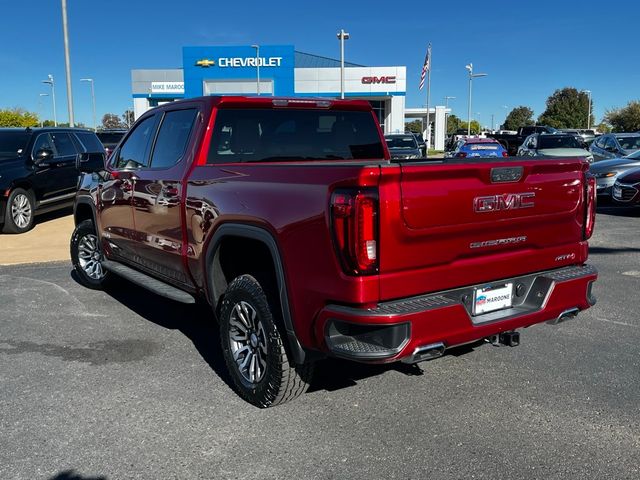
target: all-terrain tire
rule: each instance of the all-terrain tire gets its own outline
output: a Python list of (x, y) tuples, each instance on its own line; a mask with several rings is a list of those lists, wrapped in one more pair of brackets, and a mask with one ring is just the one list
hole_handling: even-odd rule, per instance
[(103, 268), (101, 263), (104, 257), (99, 244), (99, 240), (92, 220), (84, 220), (77, 225), (72, 235), (70, 243), (70, 254), (74, 270), (80, 283), (84, 286), (93, 289), (103, 289), (110, 280), (113, 274)]
[(220, 333), (223, 356), (230, 375), (239, 395), (249, 402), (261, 408), (275, 406), (297, 398), (307, 390), (313, 371), (313, 363), (309, 362), (299, 365), (293, 363), (284, 343), (284, 335), (276, 308), (272, 307), (260, 283), (252, 275), (240, 275), (229, 284), (224, 296), (220, 311)]

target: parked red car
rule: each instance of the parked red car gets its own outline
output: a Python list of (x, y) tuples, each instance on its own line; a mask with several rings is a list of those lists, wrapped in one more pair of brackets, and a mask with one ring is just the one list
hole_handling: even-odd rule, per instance
[(591, 290), (598, 273), (586, 263), (595, 214), (595, 183), (586, 177), (588, 163), (574, 159), (513, 161), (501, 158), (479, 162), (392, 161), (377, 121), (368, 102), (278, 98), (208, 97), (174, 102), (144, 113), (113, 153), (104, 171), (83, 176), (75, 207), (76, 228), (70, 243), (74, 267), (83, 284), (96, 289), (121, 276), (178, 302), (206, 299), (220, 325), (222, 352), (238, 392), (247, 400), (264, 408), (300, 396), (310, 379), (314, 360), (328, 355), (364, 362), (417, 362), (442, 355), (449, 348), (487, 338), (497, 344), (518, 345), (518, 329), (546, 321), (561, 322), (596, 303)]

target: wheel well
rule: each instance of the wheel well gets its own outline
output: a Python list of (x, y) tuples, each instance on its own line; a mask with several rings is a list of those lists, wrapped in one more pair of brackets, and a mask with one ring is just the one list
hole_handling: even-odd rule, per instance
[(93, 221), (93, 214), (92, 210), (90, 206), (86, 204), (79, 203), (76, 208), (74, 217), (76, 226), (83, 221), (88, 219)]
[(33, 199), (36, 200), (35, 197), (35, 193), (32, 188), (30, 183), (26, 181), (22, 180), (19, 180), (14, 183), (13, 184), (10, 190), (13, 190), (17, 188), (20, 188), (24, 190), (29, 191), (33, 194)]
[(226, 236), (221, 239), (214, 255), (210, 278), (213, 296), (212, 303), (217, 308), (228, 284), (235, 278), (244, 274), (252, 275), (260, 282), (263, 289), (272, 302), (276, 302), (279, 306), (278, 285), (274, 262), (269, 247), (259, 240), (236, 236)]

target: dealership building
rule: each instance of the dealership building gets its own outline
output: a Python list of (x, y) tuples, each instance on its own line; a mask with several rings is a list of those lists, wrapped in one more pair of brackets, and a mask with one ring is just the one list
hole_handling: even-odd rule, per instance
[[(183, 47), (183, 69), (137, 69), (131, 71), (134, 112), (136, 119), (149, 109), (177, 99), (211, 95), (260, 95), (267, 96), (340, 98), (341, 84), (340, 61), (333, 59), (296, 51), (292, 45), (263, 45), (259, 46), (233, 46)], [(370, 102), (385, 133), (403, 133), (405, 129), (405, 119), (426, 119), (426, 108), (405, 109), (406, 87), (406, 66), (387, 66), (371, 67), (345, 62), (344, 94), (346, 99), (362, 99)], [(435, 149), (444, 147), (445, 107), (431, 107), (430, 120), (435, 129)]]

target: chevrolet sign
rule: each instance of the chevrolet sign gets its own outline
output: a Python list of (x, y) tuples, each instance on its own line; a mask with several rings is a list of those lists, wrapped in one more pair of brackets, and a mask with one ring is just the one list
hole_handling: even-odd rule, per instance
[(214, 65), (215, 65), (215, 61), (210, 59), (202, 59), (197, 61), (196, 60), (195, 65), (198, 66), (207, 68)]

